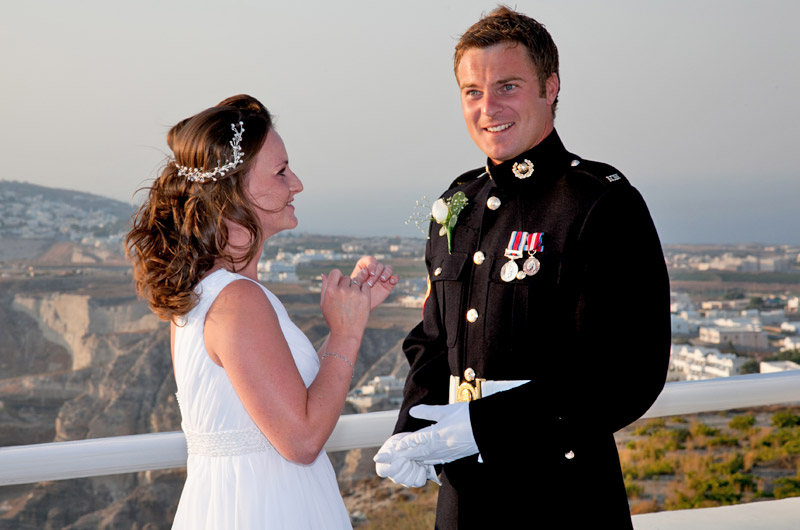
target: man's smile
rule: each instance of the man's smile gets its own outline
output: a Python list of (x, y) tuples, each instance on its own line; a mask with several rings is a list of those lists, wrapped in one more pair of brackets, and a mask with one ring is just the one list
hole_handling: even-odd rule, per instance
[(515, 122), (511, 122), (496, 126), (486, 127), (485, 130), (486, 130), (493, 133), (499, 132), (507, 129), (513, 126)]

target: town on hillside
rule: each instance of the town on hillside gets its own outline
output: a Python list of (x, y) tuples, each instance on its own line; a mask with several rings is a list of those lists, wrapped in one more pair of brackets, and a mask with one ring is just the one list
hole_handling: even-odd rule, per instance
[[(135, 294), (130, 264), (124, 259), (123, 240), (133, 206), (86, 194), (0, 181), (0, 358), (0, 447), (177, 430), (181, 427), (169, 350), (169, 330)], [(664, 250), (671, 281), (672, 354), (669, 380), (694, 380), (800, 368), (800, 261), (800, 246), (744, 244), (740, 245), (665, 245)], [(392, 266), (402, 280), (389, 299), (371, 315), (344, 413), (398, 409), (408, 365), (402, 351), (403, 338), (419, 321), (427, 287), (423, 237), (363, 237), (320, 235), (291, 231), (268, 239), (258, 266), (259, 277), (282, 301), (294, 321), (314, 344), (321, 344), (328, 330), (319, 310), (320, 275), (335, 267), (349, 273), (359, 256), (370, 253)], [(794, 412), (766, 407), (730, 419), (726, 414), (641, 421), (616, 434), (633, 513), (683, 507), (686, 488), (707, 492), (709, 484), (719, 484), (720, 471), (708, 463), (708, 482), (697, 482), (696, 459), (740, 458), (755, 486), (719, 501), (699, 493), (690, 506), (703, 506), (800, 494), (794, 438), (787, 438), (773, 417), (800, 424)], [(181, 468), (163, 471), (0, 488), (0, 525), (24, 526), (27, 517), (47, 518), (59, 529), (77, 520), (114, 520), (120, 528), (147, 520), (157, 524), (171, 520), (185, 477)], [(373, 447), (330, 455), (349, 511), (375, 519), (382, 508), (391, 514), (410, 493), (374, 477)], [(432, 513), (435, 488), (413, 493), (417, 509)], [(761, 438), (736, 429), (742, 424), (753, 425)], [(123, 507), (140, 507), (146, 501), (149, 514)], [(737, 469), (729, 481), (743, 480)], [(629, 311), (636, 312), (636, 299), (630, 300)], [(668, 434), (678, 442), (661, 443)]]
[[(664, 252), (672, 283), (671, 314), (673, 342), (668, 380), (694, 380), (750, 373), (800, 369), (800, 313), (797, 306), (800, 293), (800, 246), (752, 244), (726, 245), (665, 245)], [(88, 194), (40, 187), (12, 181), (0, 181), (0, 237), (4, 242), (0, 256), (0, 277), (98, 273), (105, 265), (124, 270), (122, 240), (134, 209), (130, 205)], [(388, 304), (406, 308), (422, 308), (427, 284), (424, 263), (425, 239), (417, 237), (374, 237), (360, 238), (287, 232), (268, 239), (258, 267), (259, 280), (267, 284), (299, 284), (312, 293), (320, 289), (320, 274), (336, 267), (346, 270), (364, 253), (391, 264), (402, 279)], [(361, 411), (397, 407), (403, 383), (389, 374), (380, 374), (351, 391), (350, 402)]]
[[(800, 369), (800, 313), (797, 306), (800, 293), (800, 246), (784, 245), (741, 244), (733, 245), (665, 245), (664, 252), (672, 283), (671, 304), (673, 341), (668, 380), (693, 380), (760, 372)], [(130, 205), (88, 194), (39, 187), (17, 182), (0, 181), (0, 278), (43, 275), (97, 274), (106, 267), (115, 267), (123, 275), (127, 269), (121, 243), (134, 209)], [(392, 265), (402, 279), (388, 304), (406, 308), (422, 308), (427, 284), (424, 263), (425, 239), (418, 237), (372, 237), (360, 238), (287, 232), (268, 239), (258, 266), (259, 279), (266, 284), (297, 284), (310, 292), (319, 292), (321, 274), (336, 266), (347, 271), (362, 254), (371, 254)], [(350, 392), (351, 404), (362, 411), (397, 407), (403, 383), (390, 374), (378, 374)], [(631, 301), (631, 311), (635, 311), (635, 301)]]

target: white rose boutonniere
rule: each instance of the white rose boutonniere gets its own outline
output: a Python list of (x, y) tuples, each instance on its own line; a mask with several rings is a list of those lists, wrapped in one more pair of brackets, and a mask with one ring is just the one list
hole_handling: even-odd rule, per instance
[[(447, 221), (447, 219), (450, 214), (448, 206), (444, 199), (441, 198), (435, 201), (431, 209), (433, 219), (438, 223), (444, 225)], [(444, 229), (444, 226), (441, 227)]]
[(452, 232), (456, 224), (458, 216), (464, 208), (468, 201), (465, 194), (459, 191), (446, 200), (441, 198), (437, 200), (429, 207), (426, 197), (421, 200), (416, 202), (416, 209), (414, 214), (409, 219), (406, 224), (413, 222), (423, 234), (427, 233), (428, 222), (433, 221), (441, 225), (439, 236), (447, 236), (448, 246), (448, 251), (452, 254)]
[(447, 235), (448, 252), (452, 254), (452, 232), (456, 224), (458, 216), (466, 205), (468, 201), (464, 193), (459, 191), (446, 200), (440, 198), (432, 205), (431, 212), (433, 220), (442, 225), (439, 232), (439, 236)]

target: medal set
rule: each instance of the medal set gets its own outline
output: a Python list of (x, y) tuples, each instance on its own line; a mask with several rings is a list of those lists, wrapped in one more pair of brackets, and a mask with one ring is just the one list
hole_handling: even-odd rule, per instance
[[(509, 283), (515, 279), (521, 280), (528, 276), (532, 276), (538, 273), (540, 269), (540, 262), (534, 255), (543, 250), (543, 232), (535, 232), (532, 233), (520, 231), (513, 231), (504, 254), (509, 260), (501, 269), (500, 275), (502, 280)], [(528, 253), (528, 257), (523, 263), (521, 271), (515, 260), (522, 258), (526, 250)]]

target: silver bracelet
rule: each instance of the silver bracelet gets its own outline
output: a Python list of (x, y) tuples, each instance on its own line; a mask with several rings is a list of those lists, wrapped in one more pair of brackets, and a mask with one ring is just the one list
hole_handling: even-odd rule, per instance
[(354, 376), (354, 365), (349, 359), (344, 356), (337, 353), (331, 352), (325, 352), (321, 357), (321, 361), (328, 357), (334, 357), (345, 361), (351, 368), (352, 373), (351, 380)]

